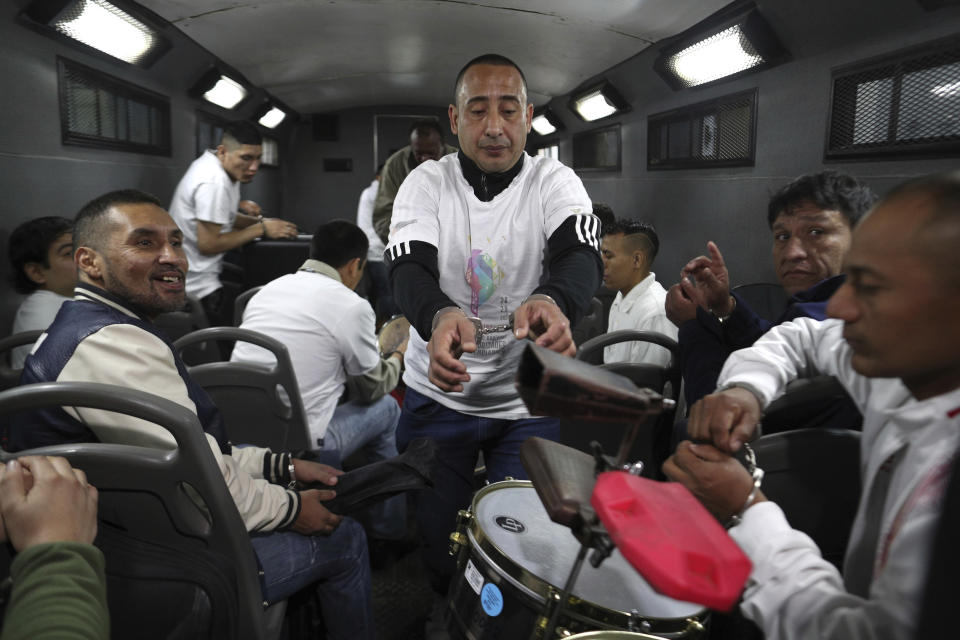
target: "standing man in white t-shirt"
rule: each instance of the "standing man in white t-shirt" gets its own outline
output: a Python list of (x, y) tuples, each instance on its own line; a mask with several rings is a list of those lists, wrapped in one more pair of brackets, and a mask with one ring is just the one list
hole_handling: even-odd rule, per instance
[(177, 186), (169, 212), (183, 233), (183, 245), (189, 264), (186, 286), (187, 292), (200, 298), (211, 325), (230, 325), (231, 321), (219, 276), (224, 253), (258, 238), (294, 238), (298, 234), (296, 225), (285, 220), (263, 217), (259, 206), (251, 201), (240, 201), (240, 184), (251, 182), (259, 169), (262, 152), (262, 137), (252, 123), (236, 122), (226, 126), (217, 150), (207, 150), (193, 162)]
[[(619, 219), (603, 227), (601, 253), (604, 265), (604, 285), (618, 292), (611, 306), (608, 323), (608, 332), (620, 330), (633, 330), (660, 333), (676, 341), (678, 329), (667, 317), (665, 309), (666, 291), (651, 270), (653, 262), (659, 250), (659, 239), (653, 225), (635, 220)], [(634, 362), (668, 366), (672, 352), (651, 342), (630, 341), (609, 346), (604, 349), (604, 363)]]
[[(456, 511), (469, 503), (478, 453), (482, 450), (489, 481), (527, 477), (519, 460), (519, 445), (529, 436), (558, 437), (559, 420), (531, 417), (513, 385), (524, 337), (568, 356), (576, 352), (569, 326), (583, 314), (600, 282), (599, 221), (591, 212), (591, 201), (577, 175), (554, 159), (527, 156), (524, 149), (534, 107), (527, 102), (526, 81), (517, 65), (505, 57), (488, 53), (467, 63), (455, 83), (455, 103), (448, 107), (451, 130), (458, 135), (461, 152), (416, 167), (401, 185), (394, 206), (387, 254), (396, 300), (412, 325), (404, 378), (407, 388), (397, 436), (401, 451), (412, 438), (426, 436), (437, 440), (439, 464), (434, 476), (435, 490), (421, 492), (417, 515), (435, 588), (442, 591), (454, 569), (445, 541), (455, 527)], [(513, 322), (513, 328), (477, 336), (473, 316), (487, 328)]]

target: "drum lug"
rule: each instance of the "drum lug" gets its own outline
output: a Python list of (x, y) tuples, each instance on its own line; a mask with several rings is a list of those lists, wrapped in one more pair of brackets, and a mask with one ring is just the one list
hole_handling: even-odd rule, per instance
[(637, 609), (633, 609), (630, 614), (630, 618), (628, 622), (628, 631), (638, 633), (650, 633), (652, 628), (650, 622), (642, 617)]
[(459, 510), (457, 516), (457, 529), (449, 535), (449, 555), (457, 557), (461, 549), (469, 544), (466, 531), (472, 520), (473, 516), (471, 512), (466, 510)]
[(684, 632), (684, 636), (695, 638), (700, 637), (706, 631), (704, 626), (697, 618), (689, 618), (686, 620), (687, 626)]
[[(545, 606), (542, 615), (537, 618), (531, 638), (531, 640), (556, 640), (553, 638), (546, 638), (545, 635), (551, 616), (556, 607), (560, 606), (560, 592), (552, 587), (547, 590)], [(556, 638), (562, 638), (567, 636), (561, 635), (567, 630), (558, 628), (556, 631)]]

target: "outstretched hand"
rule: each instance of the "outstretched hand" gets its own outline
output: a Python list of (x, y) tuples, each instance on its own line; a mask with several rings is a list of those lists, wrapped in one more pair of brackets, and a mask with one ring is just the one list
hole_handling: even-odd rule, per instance
[(576, 346), (573, 340), (569, 321), (565, 315), (555, 303), (545, 298), (530, 297), (514, 313), (514, 336), (518, 339), (523, 339), (529, 337), (538, 345), (560, 353), (567, 356), (573, 356), (576, 352)]
[(722, 255), (716, 244), (711, 241), (706, 244), (709, 256), (698, 256), (687, 263), (681, 271), (682, 280), (691, 277), (695, 280), (697, 289), (701, 291), (706, 307), (718, 316), (727, 316), (733, 309), (733, 303), (730, 293), (730, 285), (729, 274)]

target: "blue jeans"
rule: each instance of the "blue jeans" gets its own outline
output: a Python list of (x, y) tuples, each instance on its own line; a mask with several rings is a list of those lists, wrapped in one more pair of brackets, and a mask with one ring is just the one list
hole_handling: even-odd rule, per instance
[(354, 520), (345, 517), (337, 529), (329, 536), (307, 536), (289, 531), (250, 534), (251, 541), (263, 571), (263, 598), (271, 603), (281, 601), (303, 588), (315, 584), (321, 605), (328, 640), (358, 640), (375, 638), (371, 594), (371, 577), (365, 537), (362, 527)]
[(437, 461), (433, 476), (434, 488), (417, 492), (416, 513), (420, 535), (424, 541), (424, 556), (435, 589), (444, 591), (455, 571), (455, 560), (448, 553), (448, 536), (456, 529), (456, 511), (469, 507), (474, 489), (474, 474), (479, 452), (483, 452), (487, 481), (494, 482), (507, 478), (528, 479), (520, 460), (519, 447), (523, 441), (534, 436), (555, 440), (559, 438), (559, 420), (554, 418), (534, 418), (515, 420), (484, 418), (469, 415), (450, 409), (407, 387), (403, 409), (397, 431), (397, 447), (402, 451), (414, 437), (431, 437), (437, 442)]
[[(363, 404), (355, 401), (347, 402), (337, 407), (329, 423), (323, 442), (323, 450), (338, 449), (342, 461), (361, 449), (366, 451), (371, 462), (392, 458), (397, 455), (396, 428), (401, 411), (397, 401), (389, 394), (370, 404)], [(406, 531), (406, 496), (402, 494), (383, 501), (369, 508), (366, 519), (370, 525), (371, 538), (394, 540), (402, 538)]]

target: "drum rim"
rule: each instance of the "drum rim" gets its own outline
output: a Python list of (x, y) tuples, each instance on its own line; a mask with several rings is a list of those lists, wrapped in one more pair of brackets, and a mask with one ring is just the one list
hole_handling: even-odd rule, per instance
[(632, 638), (642, 640), (663, 640), (662, 636), (656, 636), (640, 632), (634, 632), (623, 630), (594, 630), (583, 632), (568, 636), (564, 640), (602, 640), (609, 638), (627, 640)]
[[(544, 600), (550, 597), (552, 592), (559, 593), (563, 585), (555, 586), (513, 561), (482, 529), (476, 516), (478, 504), (483, 497), (496, 490), (511, 488), (530, 488), (535, 490), (531, 481), (510, 479), (489, 484), (476, 492), (471, 502), (469, 522), (467, 526), (472, 540), (494, 565), (498, 569)], [(612, 630), (626, 630), (633, 619), (631, 612), (612, 609), (571, 594), (565, 607), (566, 614), (581, 618), (586, 618), (589, 622), (610, 625)], [(664, 618), (652, 616), (641, 616), (641, 620), (649, 622), (653, 633), (674, 635), (687, 632), (692, 621), (702, 624), (708, 612), (708, 608), (701, 608), (696, 613), (678, 618)]]
[(604, 638), (610, 638), (626, 640), (630, 638), (636, 638), (640, 640), (664, 640), (662, 636), (655, 636), (637, 631), (626, 631), (622, 629), (599, 629), (592, 631), (584, 631), (580, 633), (576, 633), (571, 636), (566, 636), (565, 640), (604, 640)]

